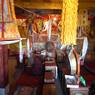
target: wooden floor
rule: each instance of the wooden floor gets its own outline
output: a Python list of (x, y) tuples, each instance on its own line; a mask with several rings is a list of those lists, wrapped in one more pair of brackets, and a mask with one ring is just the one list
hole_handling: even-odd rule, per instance
[(9, 88), (9, 94), (7, 95), (13, 95), (14, 91), (15, 91), (16, 87), (15, 74), (17, 62), (15, 57), (9, 57), (8, 62), (8, 71), (9, 83), (10, 87)]
[(56, 90), (57, 92), (55, 84), (44, 84), (43, 87), (43, 95), (57, 95), (57, 93)]
[[(9, 66), (9, 80), (10, 87), (9, 90), (10, 88), (9, 93), (8, 95), (13, 95), (16, 89), (16, 85), (14, 75), (15, 75), (15, 71), (16, 67), (15, 69), (17, 62), (16, 64), (16, 59), (15, 58), (11, 58), (7, 61), (9, 61), (8, 64), (9, 62), (8, 66), (9, 64), (8, 68)], [(56, 93), (57, 89), (56, 91), (56, 85), (54, 84), (43, 84), (43, 91), (42, 95), (57, 95), (57, 91)]]
[[(13, 94), (15, 90), (15, 84), (16, 86), (15, 82), (15, 78), (14, 76), (15, 74), (15, 69), (17, 68), (15, 68), (17, 64), (16, 61), (16, 59), (14, 58), (10, 58), (8, 61), (9, 75), (9, 81), (10, 87), (10, 91), (9, 95), (13, 95)], [(59, 90), (57, 92), (56, 85), (54, 84), (43, 84), (43, 91), (42, 95), (61, 95), (57, 93), (60, 93), (58, 92)], [(83, 73), (83, 77), (86, 79), (91, 81), (90, 82), (95, 78), (93, 78), (94, 76), (90, 74), (91, 76), (90, 77), (86, 75), (88, 74), (88, 73), (84, 71), (85, 72), (82, 72), (81, 76)], [(95, 68), (95, 64), (93, 63), (94, 64), (90, 63), (94, 66), (90, 66), (94, 68)], [(95, 62), (94, 60), (93, 62)], [(89, 62), (88, 61), (88, 63), (89, 63)], [(82, 70), (82, 69), (81, 68), (81, 70)], [(94, 69), (93, 68), (93, 70), (94, 70)], [(85, 73), (85, 74), (84, 75), (84, 73)], [(93, 76), (93, 77), (92, 78), (92, 76)], [(87, 77), (88, 78), (86, 78), (86, 77)]]

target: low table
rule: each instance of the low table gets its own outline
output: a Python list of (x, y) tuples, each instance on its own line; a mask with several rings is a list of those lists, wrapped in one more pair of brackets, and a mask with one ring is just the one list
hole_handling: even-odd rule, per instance
[(77, 88), (70, 88), (70, 95), (88, 95), (89, 88), (87, 87), (81, 87)]

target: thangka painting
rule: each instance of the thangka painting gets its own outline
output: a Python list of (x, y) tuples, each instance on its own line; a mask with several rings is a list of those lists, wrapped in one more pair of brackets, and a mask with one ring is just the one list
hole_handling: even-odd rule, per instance
[(17, 26), (15, 13), (13, 0), (0, 0), (0, 38), (8, 38), (8, 39), (12, 38), (13, 39), (21, 37), (20, 36), (19, 32), (18, 31), (18, 27)]
[(77, 29), (77, 35), (78, 39), (80, 37), (88, 36), (90, 29), (90, 20), (87, 18), (89, 18), (88, 9), (80, 9), (78, 13), (78, 22), (77, 26), (78, 24)]

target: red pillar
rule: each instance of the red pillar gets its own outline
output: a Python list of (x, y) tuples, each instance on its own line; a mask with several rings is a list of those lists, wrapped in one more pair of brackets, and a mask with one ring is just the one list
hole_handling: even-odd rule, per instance
[(6, 90), (5, 89), (8, 83), (8, 50), (7, 45), (0, 45), (0, 95), (3, 94), (1, 95), (5, 95), (6, 91), (5, 93)]

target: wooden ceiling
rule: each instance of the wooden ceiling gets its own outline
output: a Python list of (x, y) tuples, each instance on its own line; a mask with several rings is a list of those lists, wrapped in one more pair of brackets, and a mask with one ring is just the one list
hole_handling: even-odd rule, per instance
[[(29, 9), (62, 9), (62, 1), (64, 0), (14, 0), (15, 2), (15, 6), (17, 6)], [(87, 8), (94, 7), (95, 9), (95, 0), (79, 0), (79, 8)]]
[[(28, 2), (62, 2), (64, 0), (15, 0), (15, 1)], [(95, 2), (95, 0), (79, 0), (79, 2)]]
[(62, 0), (15, 0), (15, 1), (28, 2), (37, 2), (35, 3), (40, 2), (62, 2)]
[(78, 1), (85, 2), (94, 2), (95, 4), (95, 0), (80, 0)]

